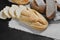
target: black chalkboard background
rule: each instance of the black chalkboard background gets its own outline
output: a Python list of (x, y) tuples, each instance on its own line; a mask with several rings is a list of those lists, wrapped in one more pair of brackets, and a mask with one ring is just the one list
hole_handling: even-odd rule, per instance
[[(25, 32), (20, 30), (12, 29), (8, 27), (8, 22), (11, 20), (9, 19), (4, 20), (0, 19), (0, 40), (53, 40), (53, 39), (48, 37), (36, 35)], [(9, 5), (7, 6), (11, 6), (12, 3), (11, 3), (6, 0), (0, 0), (0, 10), (2, 10), (5, 6)]]

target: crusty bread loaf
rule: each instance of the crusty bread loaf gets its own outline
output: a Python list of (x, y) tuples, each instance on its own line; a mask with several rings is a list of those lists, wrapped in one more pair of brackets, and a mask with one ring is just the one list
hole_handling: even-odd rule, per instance
[(13, 6), (9, 9), (9, 13), (13, 19), (14, 18), (16, 17), (15, 12), (16, 9), (18, 9), (18, 6), (16, 5), (11, 5)]
[(44, 17), (39, 13), (36, 11), (32, 9), (28, 8), (28, 9), (22, 11), (22, 13), (19, 20), (26, 24), (30, 26), (34, 29), (39, 30), (45, 30), (47, 28), (48, 24), (48, 23)]
[(29, 0), (9, 0), (10, 2), (15, 3), (20, 5), (21, 4), (28, 4), (29, 2)]
[(57, 11), (56, 7), (57, 7), (54, 0), (46, 0), (46, 6), (47, 4), (46, 9), (46, 17), (49, 19), (53, 19), (55, 17), (56, 9)]
[[(39, 0), (33, 0), (33, 2), (31, 3), (31, 7), (34, 9), (40, 12), (40, 13), (44, 13), (45, 14), (46, 13), (46, 16), (48, 19), (53, 19), (55, 17), (55, 11), (57, 11), (57, 5), (56, 4), (55, 1), (53, 2), (52, 0), (50, 3), (49, 0), (48, 1), (46, 0), (46, 3), (44, 4), (44, 1), (41, 1), (41, 0), (40, 1)], [(37, 1), (41, 2), (38, 4)], [(42, 2), (42, 3), (41, 3)]]
[[(39, 30), (38, 28), (40, 28), (40, 30), (43, 30), (46, 29), (48, 27), (48, 23), (47, 20), (41, 14), (34, 10), (33, 10), (36, 13), (37, 16), (39, 16), (40, 20), (39, 22), (42, 22), (40, 24), (42, 24), (41, 27), (38, 26), (38, 28), (37, 29)], [(37, 21), (37, 25), (39, 24)], [(36, 26), (37, 27), (37, 26)]]
[[(11, 16), (13, 19), (17, 19), (18, 21), (20, 21), (31, 27), (32, 28), (37, 30), (40, 30), (41, 31), (41, 30), (45, 30), (47, 27), (48, 26), (48, 23), (47, 20), (42, 15), (35, 10), (34, 10), (28, 7), (22, 6), (22, 5), (18, 7), (18, 6), (17, 7), (15, 5), (13, 5), (12, 7), (9, 8), (9, 10), (6, 11), (9, 11), (9, 13), (7, 13), (8, 14), (8, 16), (6, 15), (6, 13), (4, 13), (6, 17), (7, 16), (7, 18), (10, 18), (8, 16)], [(6, 9), (6, 8), (3, 8)], [(14, 12), (15, 12), (15, 15)], [(14, 11), (12, 12), (12, 11)], [(13, 6), (14, 6), (14, 7)], [(14, 9), (15, 8), (15, 9)], [(10, 10), (11, 9), (11, 10)], [(5, 11), (5, 10), (4, 10)], [(3, 14), (2, 14), (3, 15)], [(15, 18), (14, 18), (15, 17)]]
[[(33, 0), (33, 2), (31, 2), (31, 8), (32, 8), (40, 12), (40, 13), (44, 13), (45, 11), (45, 4), (43, 0), (42, 1), (40, 0)], [(40, 2), (37, 2), (38, 1)]]

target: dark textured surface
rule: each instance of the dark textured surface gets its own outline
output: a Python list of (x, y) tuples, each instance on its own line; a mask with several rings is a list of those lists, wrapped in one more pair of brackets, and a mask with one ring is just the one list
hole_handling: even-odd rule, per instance
[[(18, 30), (20, 31), (13, 29), (12, 29), (8, 27), (8, 23), (10, 19), (8, 19), (4, 20), (0, 19), (0, 40), (54, 40), (52, 38), (44, 37), (45, 36), (40, 36), (32, 34), (25, 32)], [(12, 3), (10, 3), (6, 0), (0, 0), (0, 10), (2, 10), (6, 5), (11, 6)]]
[(1, 33), (0, 34), (0, 40), (53, 40), (53, 39), (45, 37), (32, 34), (21, 31), (16, 30), (14, 29), (10, 29), (9, 27), (9, 30), (5, 32)]

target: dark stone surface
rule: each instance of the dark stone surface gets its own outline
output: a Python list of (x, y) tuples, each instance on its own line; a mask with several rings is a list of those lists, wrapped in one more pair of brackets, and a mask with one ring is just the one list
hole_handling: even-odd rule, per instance
[(42, 36), (31, 34), (26, 32), (13, 29), (9, 28), (7, 29), (9, 30), (2, 33), (0, 33), (0, 40), (52, 40), (54, 39), (50, 38)]
[[(4, 20), (0, 19), (0, 40), (54, 40), (52, 38), (41, 36), (32, 34), (19, 30), (13, 29), (8, 27), (8, 23), (10, 19), (8, 19)], [(0, 10), (2, 10), (5, 6), (9, 5), (7, 6), (11, 6), (12, 3), (11, 3), (6, 0), (0, 0)]]

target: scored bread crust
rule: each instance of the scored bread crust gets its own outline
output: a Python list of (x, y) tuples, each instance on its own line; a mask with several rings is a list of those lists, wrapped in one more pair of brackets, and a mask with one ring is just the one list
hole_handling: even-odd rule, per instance
[(20, 5), (21, 4), (28, 4), (29, 2), (29, 0), (11, 0), (12, 2)]
[[(29, 16), (27, 11), (27, 14), (23, 10), (19, 20), (33, 28), (34, 29), (43, 31), (42, 30), (45, 30), (47, 27), (48, 26), (48, 23), (47, 20), (39, 13), (38, 12), (32, 9), (31, 10), (32, 11)], [(36, 17), (33, 17), (35, 15), (37, 16), (37, 18)], [(32, 13), (33, 16), (30, 16), (31, 14)], [(33, 12), (33, 13), (32, 12)], [(25, 16), (26, 16), (26, 17)]]
[(40, 5), (38, 6), (35, 0), (33, 0), (31, 3), (31, 8), (35, 9), (36, 10), (41, 13), (44, 13), (45, 11), (45, 7), (46, 9), (45, 5)]

